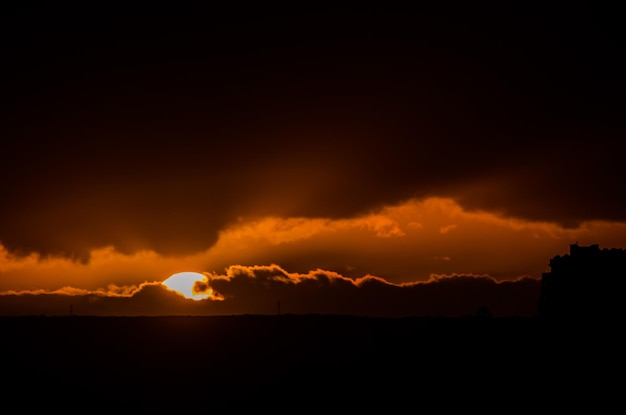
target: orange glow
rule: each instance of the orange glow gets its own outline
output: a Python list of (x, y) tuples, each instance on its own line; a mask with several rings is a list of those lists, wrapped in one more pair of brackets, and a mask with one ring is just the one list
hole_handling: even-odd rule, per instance
[[(0, 296), (15, 293), (69, 293), (71, 289), (82, 290), (97, 296), (127, 296), (147, 283), (156, 282), (163, 290), (174, 291), (184, 298), (222, 300), (222, 281), (217, 281), (222, 271), (233, 265), (256, 265), (279, 264), (290, 272), (303, 273), (319, 268), (333, 271), (350, 278), (375, 275), (393, 283), (428, 281), (431, 274), (442, 275), (463, 274), (488, 275), (500, 281), (526, 276), (537, 278), (547, 271), (549, 259), (556, 254), (564, 254), (569, 243), (577, 241), (582, 245), (598, 244), (609, 247), (626, 247), (626, 223), (593, 221), (583, 223), (578, 228), (563, 228), (554, 223), (529, 221), (484, 211), (466, 210), (452, 199), (433, 198), (406, 200), (400, 205), (386, 206), (359, 216), (342, 218), (268, 217), (243, 218), (220, 231), (217, 240), (205, 250), (184, 255), (164, 255), (152, 250), (123, 252), (110, 245), (91, 250), (88, 262), (79, 262), (70, 257), (45, 255), (34, 253), (24, 256), (16, 255), (0, 243)], [(196, 270), (195, 277), (181, 288), (164, 279), (182, 270)]]
[(202, 274), (194, 272), (180, 272), (172, 275), (161, 283), (170, 290), (179, 294), (186, 298), (198, 301), (211, 297), (213, 292), (208, 285), (208, 280), (206, 276)]

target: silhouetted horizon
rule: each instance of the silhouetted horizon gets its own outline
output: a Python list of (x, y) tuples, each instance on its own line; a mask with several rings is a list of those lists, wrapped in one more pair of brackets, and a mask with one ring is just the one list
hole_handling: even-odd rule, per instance
[[(503, 398), (518, 408), (534, 409), (539, 405), (569, 405), (544, 392), (557, 387), (584, 394), (591, 402), (598, 388), (609, 388), (601, 379), (605, 369), (615, 363), (620, 353), (621, 322), (608, 313), (621, 310), (618, 303), (599, 309), (589, 309), (589, 297), (610, 289), (615, 264), (622, 263), (626, 250), (601, 248), (596, 244), (582, 246), (571, 243), (569, 254), (555, 256), (550, 260), (551, 271), (543, 274), (537, 315), (496, 317), (487, 306), (478, 307), (473, 314), (461, 316), (416, 316), (388, 317), (344, 314), (284, 312), (279, 300), (273, 313), (261, 314), (204, 315), (98, 316), (76, 314), (72, 303), (66, 315), (0, 316), (0, 353), (8, 358), (2, 367), (4, 375), (10, 382), (4, 392), (17, 394), (25, 388), (36, 392), (40, 400), (30, 407), (69, 408), (57, 398), (70, 394), (105, 409), (162, 411), (166, 408), (196, 408), (208, 398), (207, 409), (256, 409), (296, 411), (318, 409), (368, 410), (377, 407), (401, 411), (409, 405), (448, 405), (450, 398), (463, 399), (465, 408), (499, 408)], [(611, 403), (611, 398), (593, 404), (600, 408)], [(581, 289), (597, 283), (596, 289)], [(590, 378), (595, 379), (593, 387), (587, 384)], [(79, 411), (81, 403), (70, 406)]]

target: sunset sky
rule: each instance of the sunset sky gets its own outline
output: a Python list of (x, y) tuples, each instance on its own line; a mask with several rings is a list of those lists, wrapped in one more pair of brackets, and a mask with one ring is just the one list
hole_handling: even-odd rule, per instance
[[(169, 8), (15, 7), (0, 14), (3, 65), (1, 71), (0, 314), (97, 314), (128, 315), (135, 314), (342, 313), (376, 315), (466, 315), (485, 305), (496, 315), (532, 315), (536, 310), (541, 273), (548, 271), (550, 257), (569, 252), (569, 244), (599, 244), (601, 248), (626, 248), (625, 149), (626, 74), (624, 25), (617, 11), (584, 2), (535, 7), (507, 4), (446, 3), (409, 12), (368, 10), (289, 14), (223, 10), (207, 6), (173, 6)], [(206, 279), (195, 287), (209, 296), (203, 300), (186, 299), (161, 283), (181, 271), (199, 273)]]

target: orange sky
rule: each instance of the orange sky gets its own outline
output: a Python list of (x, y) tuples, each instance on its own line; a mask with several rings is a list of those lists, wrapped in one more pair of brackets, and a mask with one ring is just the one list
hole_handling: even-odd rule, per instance
[(542, 272), (549, 271), (548, 262), (552, 256), (568, 252), (570, 243), (578, 242), (583, 245), (601, 242), (602, 247), (626, 247), (625, 223), (588, 222), (575, 229), (563, 229), (557, 225), (508, 219), (484, 212), (466, 212), (451, 200), (432, 198), (424, 201), (411, 201), (399, 206), (389, 207), (362, 217), (343, 220), (269, 217), (250, 221), (242, 221), (222, 231), (217, 242), (200, 253), (191, 255), (167, 256), (147, 250), (128, 255), (109, 247), (93, 250), (87, 264), (61, 256), (43, 258), (35, 254), (23, 257), (12, 255), (4, 248), (0, 257), (1, 290), (59, 289), (66, 286), (90, 290), (105, 288), (108, 284), (135, 285), (148, 281), (161, 281), (176, 272), (187, 271), (222, 273), (231, 265), (279, 265), (291, 272), (305, 273), (318, 268), (336, 272), (351, 278), (374, 275), (396, 283), (428, 280), (432, 275), (469, 274), (488, 275), (498, 280), (508, 280), (526, 276), (539, 279)]
[[(387, 314), (418, 313), (470, 313), (486, 303), (502, 314), (532, 313), (539, 279), (553, 256), (568, 252), (570, 243), (626, 248), (626, 200), (623, 191), (624, 84), (623, 29), (612, 14), (587, 5), (535, 10), (508, 5), (445, 9), (433, 5), (415, 13), (311, 15), (252, 20), (244, 26), (236, 15), (217, 20), (204, 6), (85, 12), (85, 20), (70, 19), (68, 13), (45, 6), (12, 10), (1, 18), (6, 64), (0, 79), (3, 149), (0, 219), (0, 313), (65, 314), (70, 300), (86, 313), (120, 314), (273, 312), (279, 296), (285, 312), (349, 311)], [(203, 273), (223, 301), (191, 302), (166, 290), (159, 283), (183, 270)], [(304, 300), (322, 289), (324, 303)], [(385, 298), (377, 303), (369, 290), (375, 286)], [(245, 270), (255, 278), (231, 277), (236, 270)], [(392, 297), (413, 306), (394, 308)]]
[[(457, 276), (468, 276), (498, 281), (518, 281), (526, 277), (539, 281), (542, 272), (549, 271), (548, 262), (553, 255), (568, 253), (570, 243), (578, 242), (583, 245), (601, 242), (601, 246), (626, 246), (626, 223), (588, 222), (575, 229), (565, 229), (555, 224), (508, 219), (488, 212), (467, 212), (450, 199), (430, 198), (422, 201), (412, 201), (351, 219), (297, 218), (266, 217), (248, 221), (244, 220), (222, 231), (216, 243), (202, 252), (190, 255), (168, 256), (147, 250), (130, 254), (121, 253), (110, 247), (93, 250), (87, 263), (61, 256), (43, 258), (35, 254), (23, 257), (16, 256), (3, 249), (0, 258), (0, 289), (3, 295), (40, 294), (40, 305), (33, 308), (30, 313), (38, 314), (38, 310), (47, 310), (43, 293), (52, 294), (111, 296), (131, 296), (145, 284), (158, 286), (172, 274), (185, 271), (203, 273), (224, 287), (225, 303), (247, 295), (246, 288), (223, 280), (237, 267), (275, 267), (292, 276), (293, 284), (301, 284), (299, 277), (321, 272), (335, 275), (339, 278), (354, 281), (366, 277), (375, 277), (399, 287)], [(259, 307), (258, 312), (273, 312), (276, 299), (265, 299), (265, 307)], [(132, 313), (132, 307), (126, 305), (113, 312), (119, 314)], [(290, 298), (282, 298), (283, 311), (289, 310)], [(57, 308), (56, 313), (65, 314), (68, 308)], [(393, 311), (381, 308), (380, 313), (387, 314)]]

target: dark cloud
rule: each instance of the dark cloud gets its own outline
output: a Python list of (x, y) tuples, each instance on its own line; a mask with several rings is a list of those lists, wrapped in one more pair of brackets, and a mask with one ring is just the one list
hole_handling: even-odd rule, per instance
[(446, 277), (424, 283), (397, 285), (376, 277), (369, 277), (353, 280), (336, 274), (323, 271), (312, 272), (306, 275), (288, 275), (279, 267), (230, 267), (228, 280), (213, 279), (211, 286), (225, 298), (224, 303), (226, 307), (229, 301), (239, 310), (246, 310), (252, 314), (272, 314), (275, 301), (280, 301), (283, 312), (304, 313), (347, 314), (369, 316), (398, 317), (405, 316), (471, 316), (481, 307), (486, 307), (498, 316), (530, 316), (536, 313), (538, 291), (540, 282), (534, 279), (524, 279), (499, 283), (489, 277), (469, 276), (458, 276)]
[(623, 31), (612, 14), (578, 2), (566, 8), (520, 8), (516, 6), (429, 8), (414, 13), (374, 14), (275, 15), (272, 19), (219, 13), (212, 9), (130, 10), (121, 15), (113, 10), (79, 10), (71, 14), (45, 7), (13, 10), (3, 17), (4, 61), (1, 91), (3, 158), (0, 170), (4, 183), (0, 208), (0, 242), (11, 250), (76, 255), (85, 258), (90, 249), (112, 244), (124, 253), (146, 248), (173, 254), (204, 250), (216, 240), (219, 230), (241, 216), (276, 215), (345, 217), (413, 197), (452, 196), (468, 208), (496, 210), (524, 218), (555, 221), (571, 226), (585, 219), (626, 220), (623, 193), (616, 190), (624, 178), (620, 167), (624, 84)]
[(206, 282), (202, 281), (196, 281), (193, 287), (193, 291), (200, 294), (205, 293), (209, 293), (210, 287)]
[(529, 278), (503, 282), (497, 282), (490, 277), (472, 276), (457, 276), (443, 277), (424, 283), (397, 285), (376, 277), (367, 277), (355, 280), (324, 271), (318, 271), (307, 274), (291, 274), (277, 266), (258, 266), (252, 267), (234, 266), (229, 268), (227, 275), (210, 277), (209, 285), (220, 296), (220, 300), (187, 300), (157, 284), (145, 284), (131, 295), (96, 295), (32, 294), (26, 293), (2, 296), (0, 315), (64, 315), (70, 312), (86, 315), (210, 315), (290, 313), (297, 314), (336, 314), (379, 317), (430, 316), (439, 317), (457, 317), (474, 316), (482, 307), (495, 317), (536, 316), (541, 281)]

